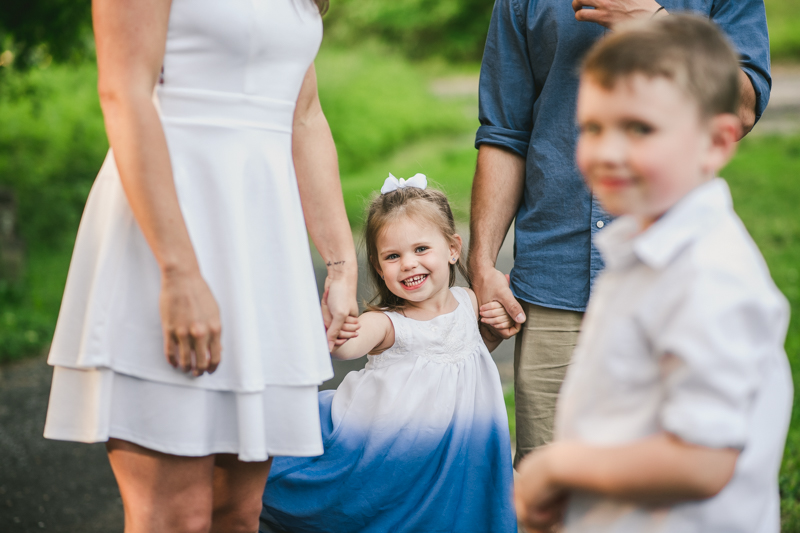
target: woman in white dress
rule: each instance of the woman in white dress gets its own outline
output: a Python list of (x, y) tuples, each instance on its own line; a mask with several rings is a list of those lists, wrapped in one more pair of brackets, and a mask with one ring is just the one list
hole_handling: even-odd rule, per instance
[[(111, 148), (93, 188), (81, 222), (49, 361), (55, 367), (45, 437), (86, 442), (105, 442), (125, 507), (125, 531), (255, 531), (272, 455), (312, 456), (322, 453), (316, 387), (332, 375), (329, 352), (347, 315), (357, 315), (355, 251), (343, 204), (334, 144), (318, 99), (313, 61), (321, 41), (322, 25), (317, 0), (93, 0), (93, 13), (98, 62), (100, 98)], [(328, 316), (321, 315), (307, 238), (309, 233), (327, 264)]]

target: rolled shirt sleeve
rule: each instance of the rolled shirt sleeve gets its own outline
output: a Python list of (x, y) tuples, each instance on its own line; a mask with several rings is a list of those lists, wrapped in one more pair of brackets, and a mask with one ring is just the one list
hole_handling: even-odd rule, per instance
[(768, 105), (772, 81), (770, 70), (770, 50), (766, 14), (763, 0), (728, 0), (724, 1), (715, 1), (709, 17), (725, 32), (739, 53), (740, 59), (740, 66), (750, 79), (756, 94), (756, 106), (755, 113), (757, 122)]
[(660, 327), (660, 333), (655, 335), (655, 352), (661, 354), (665, 401), (660, 415), (663, 429), (690, 443), (717, 448), (742, 448), (747, 440), (749, 415), (768, 364), (776, 351), (774, 330), (783, 323), (779, 306), (771, 305), (770, 300), (741, 290), (741, 281), (731, 277), (708, 275), (687, 286), (686, 297), (679, 299), (681, 305), (669, 312), (669, 317)]
[(479, 117), (481, 125), (477, 131), (475, 144), (476, 148), (485, 143), (503, 147), (523, 157), (527, 156), (533, 124), (534, 86), (523, 10), (516, 0), (497, 0), (494, 7), (483, 58), (480, 78)]

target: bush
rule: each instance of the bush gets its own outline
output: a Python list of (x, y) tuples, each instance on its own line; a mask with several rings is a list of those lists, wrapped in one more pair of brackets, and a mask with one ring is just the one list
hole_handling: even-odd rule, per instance
[(326, 18), (326, 34), (336, 42), (354, 45), (363, 42), (364, 37), (377, 37), (393, 48), (415, 58), (438, 56), (461, 61), (475, 61), (481, 59), (493, 6), (493, 2), (485, 0), (412, 0), (389, 2), (382, 0), (339, 0), (332, 3), (330, 11)]

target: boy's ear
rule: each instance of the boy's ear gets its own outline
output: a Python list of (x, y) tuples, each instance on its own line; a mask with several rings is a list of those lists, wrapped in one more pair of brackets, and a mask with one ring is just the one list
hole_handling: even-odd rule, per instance
[(708, 174), (714, 175), (728, 163), (735, 153), (738, 141), (742, 135), (742, 126), (740, 118), (735, 115), (726, 113), (717, 115), (711, 118), (709, 123), (710, 143), (704, 171)]

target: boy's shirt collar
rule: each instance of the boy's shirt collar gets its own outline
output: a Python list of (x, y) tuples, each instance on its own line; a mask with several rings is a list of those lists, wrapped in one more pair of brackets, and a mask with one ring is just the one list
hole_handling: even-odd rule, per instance
[(702, 235), (722, 216), (732, 210), (733, 205), (729, 187), (723, 179), (715, 178), (691, 191), (645, 231), (640, 233), (638, 221), (631, 216), (621, 216), (597, 236), (596, 243), (609, 269), (624, 268), (636, 259), (654, 269), (661, 269), (671, 262), (686, 246)]

